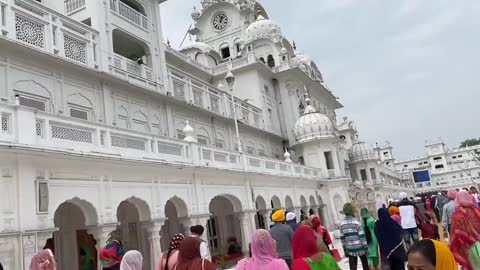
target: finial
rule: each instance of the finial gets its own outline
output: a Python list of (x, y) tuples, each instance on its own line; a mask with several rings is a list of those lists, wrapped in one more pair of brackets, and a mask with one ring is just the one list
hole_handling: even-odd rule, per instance
[(293, 41), (292, 46), (295, 51), (297, 50), (296, 44), (295, 41)]
[(310, 105), (311, 100), (309, 96), (306, 84), (305, 83), (304, 88), (305, 93), (304, 95), (306, 104), (309, 105)]
[(167, 37), (167, 44), (170, 48), (171, 46), (171, 44), (169, 39)]
[(285, 148), (284, 159), (285, 157), (285, 162), (290, 163), (292, 163), (291, 156), (291, 155), (288, 150), (289, 149)]
[(185, 126), (183, 130), (185, 137), (183, 140), (187, 142), (197, 142), (197, 141), (194, 136), (194, 130), (190, 125), (189, 120), (186, 120)]

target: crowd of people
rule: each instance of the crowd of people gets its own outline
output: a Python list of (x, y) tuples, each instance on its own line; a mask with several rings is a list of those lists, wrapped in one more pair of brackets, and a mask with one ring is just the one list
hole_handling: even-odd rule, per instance
[[(457, 270), (459, 265), (465, 270), (480, 270), (480, 211), (479, 196), (474, 187), (469, 190), (450, 190), (434, 196), (419, 198), (408, 198), (406, 193), (400, 193), (397, 201), (392, 200), (377, 211), (376, 216), (364, 207), (359, 212), (353, 203), (345, 204), (342, 212), (345, 217), (338, 227), (345, 257), (347, 258), (351, 270), (356, 270), (359, 262), (364, 270), (404, 270), (407, 262), (408, 270)], [(333, 244), (330, 232), (323, 225), (319, 216), (311, 213), (308, 217), (302, 213), (299, 223), (294, 213), (281, 209), (274, 212), (271, 216), (272, 223), (269, 230), (259, 229), (254, 232), (250, 245), (250, 256), (237, 262), (236, 270), (318, 270), (339, 270), (340, 254)], [(160, 254), (157, 270), (212, 270), (217, 268), (212, 261), (206, 242), (201, 238), (205, 229), (200, 224), (190, 227), (191, 235), (177, 234), (171, 239), (168, 250)], [(111, 238), (99, 254), (99, 260), (104, 270), (141, 270), (143, 266), (143, 258), (141, 253), (135, 250), (125, 251), (120, 240)], [(33, 256), (29, 270), (56, 270), (56, 263), (52, 250), (46, 249)], [(94, 259), (84, 252), (81, 256), (83, 270), (95, 269)], [(440, 238), (440, 228), (444, 233), (444, 237)]]

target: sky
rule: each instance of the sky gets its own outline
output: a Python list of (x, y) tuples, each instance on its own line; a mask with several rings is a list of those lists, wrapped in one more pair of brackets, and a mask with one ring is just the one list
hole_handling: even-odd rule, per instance
[[(440, 138), (451, 148), (456, 148), (465, 138), (480, 137), (480, 15), (480, 0), (447, 0), (259, 0), (266, 10), (270, 18), (280, 26), (285, 37), (297, 44), (297, 50), (309, 55), (319, 67), (328, 86), (340, 100), (345, 107), (337, 112), (338, 120), (345, 115), (354, 120), (362, 141), (383, 144), (388, 141), (393, 145), (396, 159), (413, 158), (424, 154), (425, 139), (431, 141)], [(169, 39), (173, 47), (178, 47), (192, 21), (190, 15), (194, 5), (200, 8), (200, 0), (167, 0), (161, 7), (164, 37)]]

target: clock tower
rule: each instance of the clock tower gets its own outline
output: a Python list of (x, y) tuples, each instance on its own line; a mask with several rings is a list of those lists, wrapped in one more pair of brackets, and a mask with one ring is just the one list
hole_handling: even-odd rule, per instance
[(220, 62), (233, 58), (239, 57), (243, 48), (244, 42), (242, 38), (243, 34), (249, 25), (255, 21), (258, 15), (267, 16), (266, 12), (262, 6), (254, 0), (204, 0), (202, 3), (202, 8), (200, 12), (195, 9), (192, 13), (192, 18), (194, 21), (193, 27), (188, 32), (194, 36), (196, 42), (206, 44), (219, 54), (220, 58)]

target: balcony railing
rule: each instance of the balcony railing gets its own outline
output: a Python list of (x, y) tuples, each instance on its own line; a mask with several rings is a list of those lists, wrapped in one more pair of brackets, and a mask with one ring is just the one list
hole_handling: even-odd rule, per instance
[(36, 149), (48, 149), (54, 151), (77, 153), (87, 155), (137, 160), (188, 164), (210, 167), (215, 167), (233, 170), (241, 170), (279, 176), (315, 179), (324, 179), (325, 176), (320, 169), (303, 166), (263, 157), (246, 155), (217, 148), (201, 146), (196, 143), (188, 143), (175, 139), (108, 125), (101, 123), (73, 118), (53, 113), (38, 111), (18, 105), (14, 106), (4, 104), (0, 104), (0, 113), (2, 120), (0, 127), (0, 144), (17, 145), (23, 147), (27, 145)]
[(67, 60), (94, 68), (98, 68), (97, 50), (99, 33), (81, 22), (76, 21), (60, 13), (50, 9), (35, 1), (14, 0), (11, 5), (2, 5), (2, 13), (9, 16), (2, 18), (0, 25), (0, 32), (8, 38), (15, 39), (21, 43), (49, 53), (57, 55)]
[(131, 22), (132, 22), (138, 26), (146, 30), (148, 30), (148, 18), (144, 15), (129, 6), (118, 0), (110, 0), (110, 7), (112, 11)]
[(65, 3), (65, 12), (68, 14), (74, 12), (83, 8), (84, 6), (85, 8), (85, 0), (65, 0), (64, 5)]
[(127, 72), (132, 75), (143, 78), (152, 82), (154, 78), (152, 69), (147, 66), (143, 64), (138, 64), (138, 63), (134, 61), (117, 54), (114, 55), (113, 66), (117, 69), (119, 69)]

